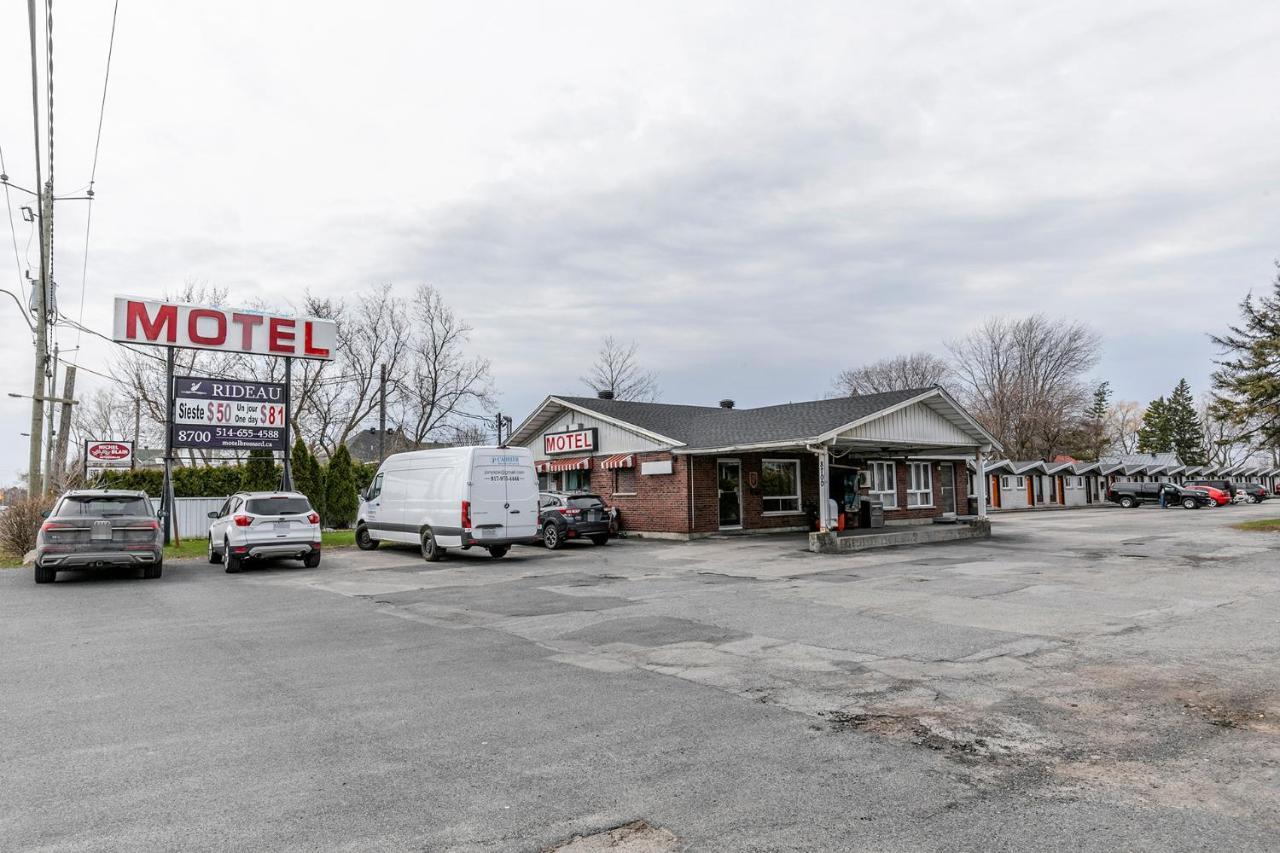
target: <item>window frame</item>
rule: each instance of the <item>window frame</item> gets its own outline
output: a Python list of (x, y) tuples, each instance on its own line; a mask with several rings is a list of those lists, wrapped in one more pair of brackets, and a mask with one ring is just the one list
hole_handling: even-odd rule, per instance
[[(869, 497), (874, 498), (879, 497), (883, 508), (887, 510), (895, 510), (899, 508), (898, 503), (896, 472), (896, 462), (889, 460), (874, 460), (869, 462), (870, 482)], [(876, 485), (885, 485), (878, 474), (887, 472), (887, 479), (890, 490), (878, 490)], [(891, 496), (892, 502), (886, 501), (885, 495)]]
[[(934, 508), (933, 467), (930, 462), (907, 462), (906, 509), (927, 509)], [(919, 483), (913, 483), (913, 474), (921, 471), (926, 474), (927, 484), (926, 488), (912, 488)], [(927, 495), (928, 502), (912, 503), (912, 495)]]
[[(639, 476), (635, 468), (626, 469), (618, 468), (613, 470), (611, 497), (633, 497), (637, 495), (636, 487), (634, 478)], [(631, 490), (627, 491), (619, 491), (619, 486), (622, 474), (624, 470), (629, 471), (633, 477)]]
[[(803, 513), (802, 503), (801, 464), (800, 459), (772, 458), (762, 458), (761, 463), (761, 502), (762, 516), (774, 516), (795, 515)], [(769, 464), (786, 465), (794, 466), (794, 493), (787, 495), (766, 495), (764, 489), (764, 467)], [(764, 509), (766, 501), (772, 500), (779, 501), (794, 500), (795, 504), (795, 509), (782, 509), (768, 510)]]

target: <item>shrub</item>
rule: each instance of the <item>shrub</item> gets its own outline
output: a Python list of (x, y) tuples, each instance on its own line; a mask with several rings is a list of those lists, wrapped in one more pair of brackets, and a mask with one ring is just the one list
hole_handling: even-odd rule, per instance
[(274, 461), (271, 451), (260, 449), (250, 450), (247, 464), (243, 466), (240, 488), (246, 491), (271, 491), (278, 487), (280, 476)]
[(348, 450), (345, 445), (340, 445), (329, 462), (326, 478), (326, 507), (328, 515), (328, 526), (335, 528), (349, 528), (354, 521), (358, 506), (358, 500), (352, 461)]
[(53, 496), (40, 496), (33, 498), (23, 498), (9, 505), (7, 510), (0, 514), (0, 550), (20, 556), (35, 548), (37, 534), (44, 519), (44, 513), (52, 508), (54, 501)]
[(294, 490), (306, 495), (315, 511), (323, 517), (324, 489), (319, 467), (303, 440), (298, 437), (291, 452), (291, 467)]

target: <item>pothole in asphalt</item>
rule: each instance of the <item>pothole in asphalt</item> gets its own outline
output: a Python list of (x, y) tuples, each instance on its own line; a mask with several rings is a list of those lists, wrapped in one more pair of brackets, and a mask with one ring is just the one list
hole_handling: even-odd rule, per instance
[(1018, 751), (1001, 739), (976, 736), (970, 737), (949, 731), (917, 716), (880, 713), (853, 713), (834, 711), (819, 714), (827, 720), (832, 731), (840, 732), (863, 731), (890, 737), (905, 738), (915, 745), (943, 753), (958, 760), (995, 762), (1000, 759), (1013, 757)]
[(672, 853), (681, 849), (679, 840), (675, 834), (664, 828), (654, 826), (643, 820), (638, 820), (587, 835), (576, 835), (569, 841), (543, 849), (542, 853), (594, 853), (598, 851), (616, 851), (620, 853)]

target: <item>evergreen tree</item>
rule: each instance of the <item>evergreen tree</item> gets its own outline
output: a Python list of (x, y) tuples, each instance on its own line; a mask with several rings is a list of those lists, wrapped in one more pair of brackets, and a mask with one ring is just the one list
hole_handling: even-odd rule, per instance
[(1108, 381), (1103, 381), (1094, 389), (1092, 402), (1086, 414), (1089, 419), (1101, 422), (1105, 421), (1109, 412), (1112, 393)]
[(307, 496), (313, 508), (323, 516), (321, 509), (324, 503), (323, 488), (317, 477), (318, 465), (303, 440), (299, 437), (295, 442), (291, 452), (291, 464), (294, 490)]
[(1167, 402), (1165, 417), (1171, 449), (1183, 464), (1192, 465), (1205, 465), (1204, 433), (1203, 426), (1197, 413), (1190, 387), (1185, 378), (1180, 380)]
[(327, 480), (325, 472), (318, 459), (314, 455), (309, 453), (308, 458), (309, 478), (315, 489), (315, 495), (311, 497), (313, 509), (320, 514), (323, 524), (327, 525), (327, 488), (326, 484)]
[(1167, 453), (1173, 450), (1168, 417), (1168, 404), (1162, 395), (1149, 404), (1138, 432), (1138, 450), (1143, 453)]
[(1213, 373), (1214, 398), (1213, 414), (1236, 431), (1236, 439), (1250, 439), (1255, 446), (1280, 447), (1280, 385), (1275, 371), (1276, 354), (1280, 352), (1280, 272), (1277, 272), (1270, 294), (1256, 299), (1250, 293), (1240, 305), (1242, 324), (1230, 327), (1228, 334), (1210, 337), (1223, 351), (1223, 360), (1217, 362), (1219, 369)]
[(241, 480), (240, 489), (247, 491), (268, 491), (275, 490), (279, 484), (279, 475), (274, 460), (272, 452), (264, 449), (255, 449), (250, 451), (248, 460), (241, 471)]
[(345, 445), (340, 445), (329, 462), (326, 477), (326, 508), (328, 515), (328, 525), (335, 528), (349, 528), (354, 521), (358, 506), (358, 499), (351, 457)]

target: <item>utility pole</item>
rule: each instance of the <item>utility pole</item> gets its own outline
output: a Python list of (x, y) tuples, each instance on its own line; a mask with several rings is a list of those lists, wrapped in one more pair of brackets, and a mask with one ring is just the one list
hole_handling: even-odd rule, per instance
[(28, 0), (28, 15), (29, 29), (36, 182), (41, 209), (40, 250), (40, 275), (35, 284), (35, 299), (37, 318), (35, 336), (35, 352), (28, 474), (28, 491), (32, 497), (42, 494), (43, 486), (41, 471), (41, 450), (43, 438), (43, 397), (45, 374), (47, 366), (48, 301), (47, 294), (49, 269), (48, 238), (52, 220), (52, 187), (44, 187), (40, 155), (39, 111), (35, 0)]
[(54, 469), (56, 473), (55, 486), (61, 488), (64, 483), (67, 461), (69, 439), (71, 431), (72, 411), (74, 396), (76, 369), (76, 365), (69, 365), (65, 367), (66, 374), (63, 391), (63, 399), (61, 405), (60, 426), (57, 435), (57, 446)]
[(134, 442), (133, 453), (130, 464), (131, 470), (136, 470), (138, 454), (140, 449), (141, 397), (135, 399), (134, 426)]
[(378, 449), (379, 463), (385, 460), (386, 407), (387, 366), (383, 362), (380, 367), (379, 425), (378, 440)]
[(46, 430), (44, 473), (43, 481), (45, 492), (53, 491), (57, 478), (54, 468), (55, 438), (55, 408), (54, 401), (58, 398), (56, 383), (59, 355), (58, 345), (55, 341), (51, 365), (47, 376), (46, 417)]

